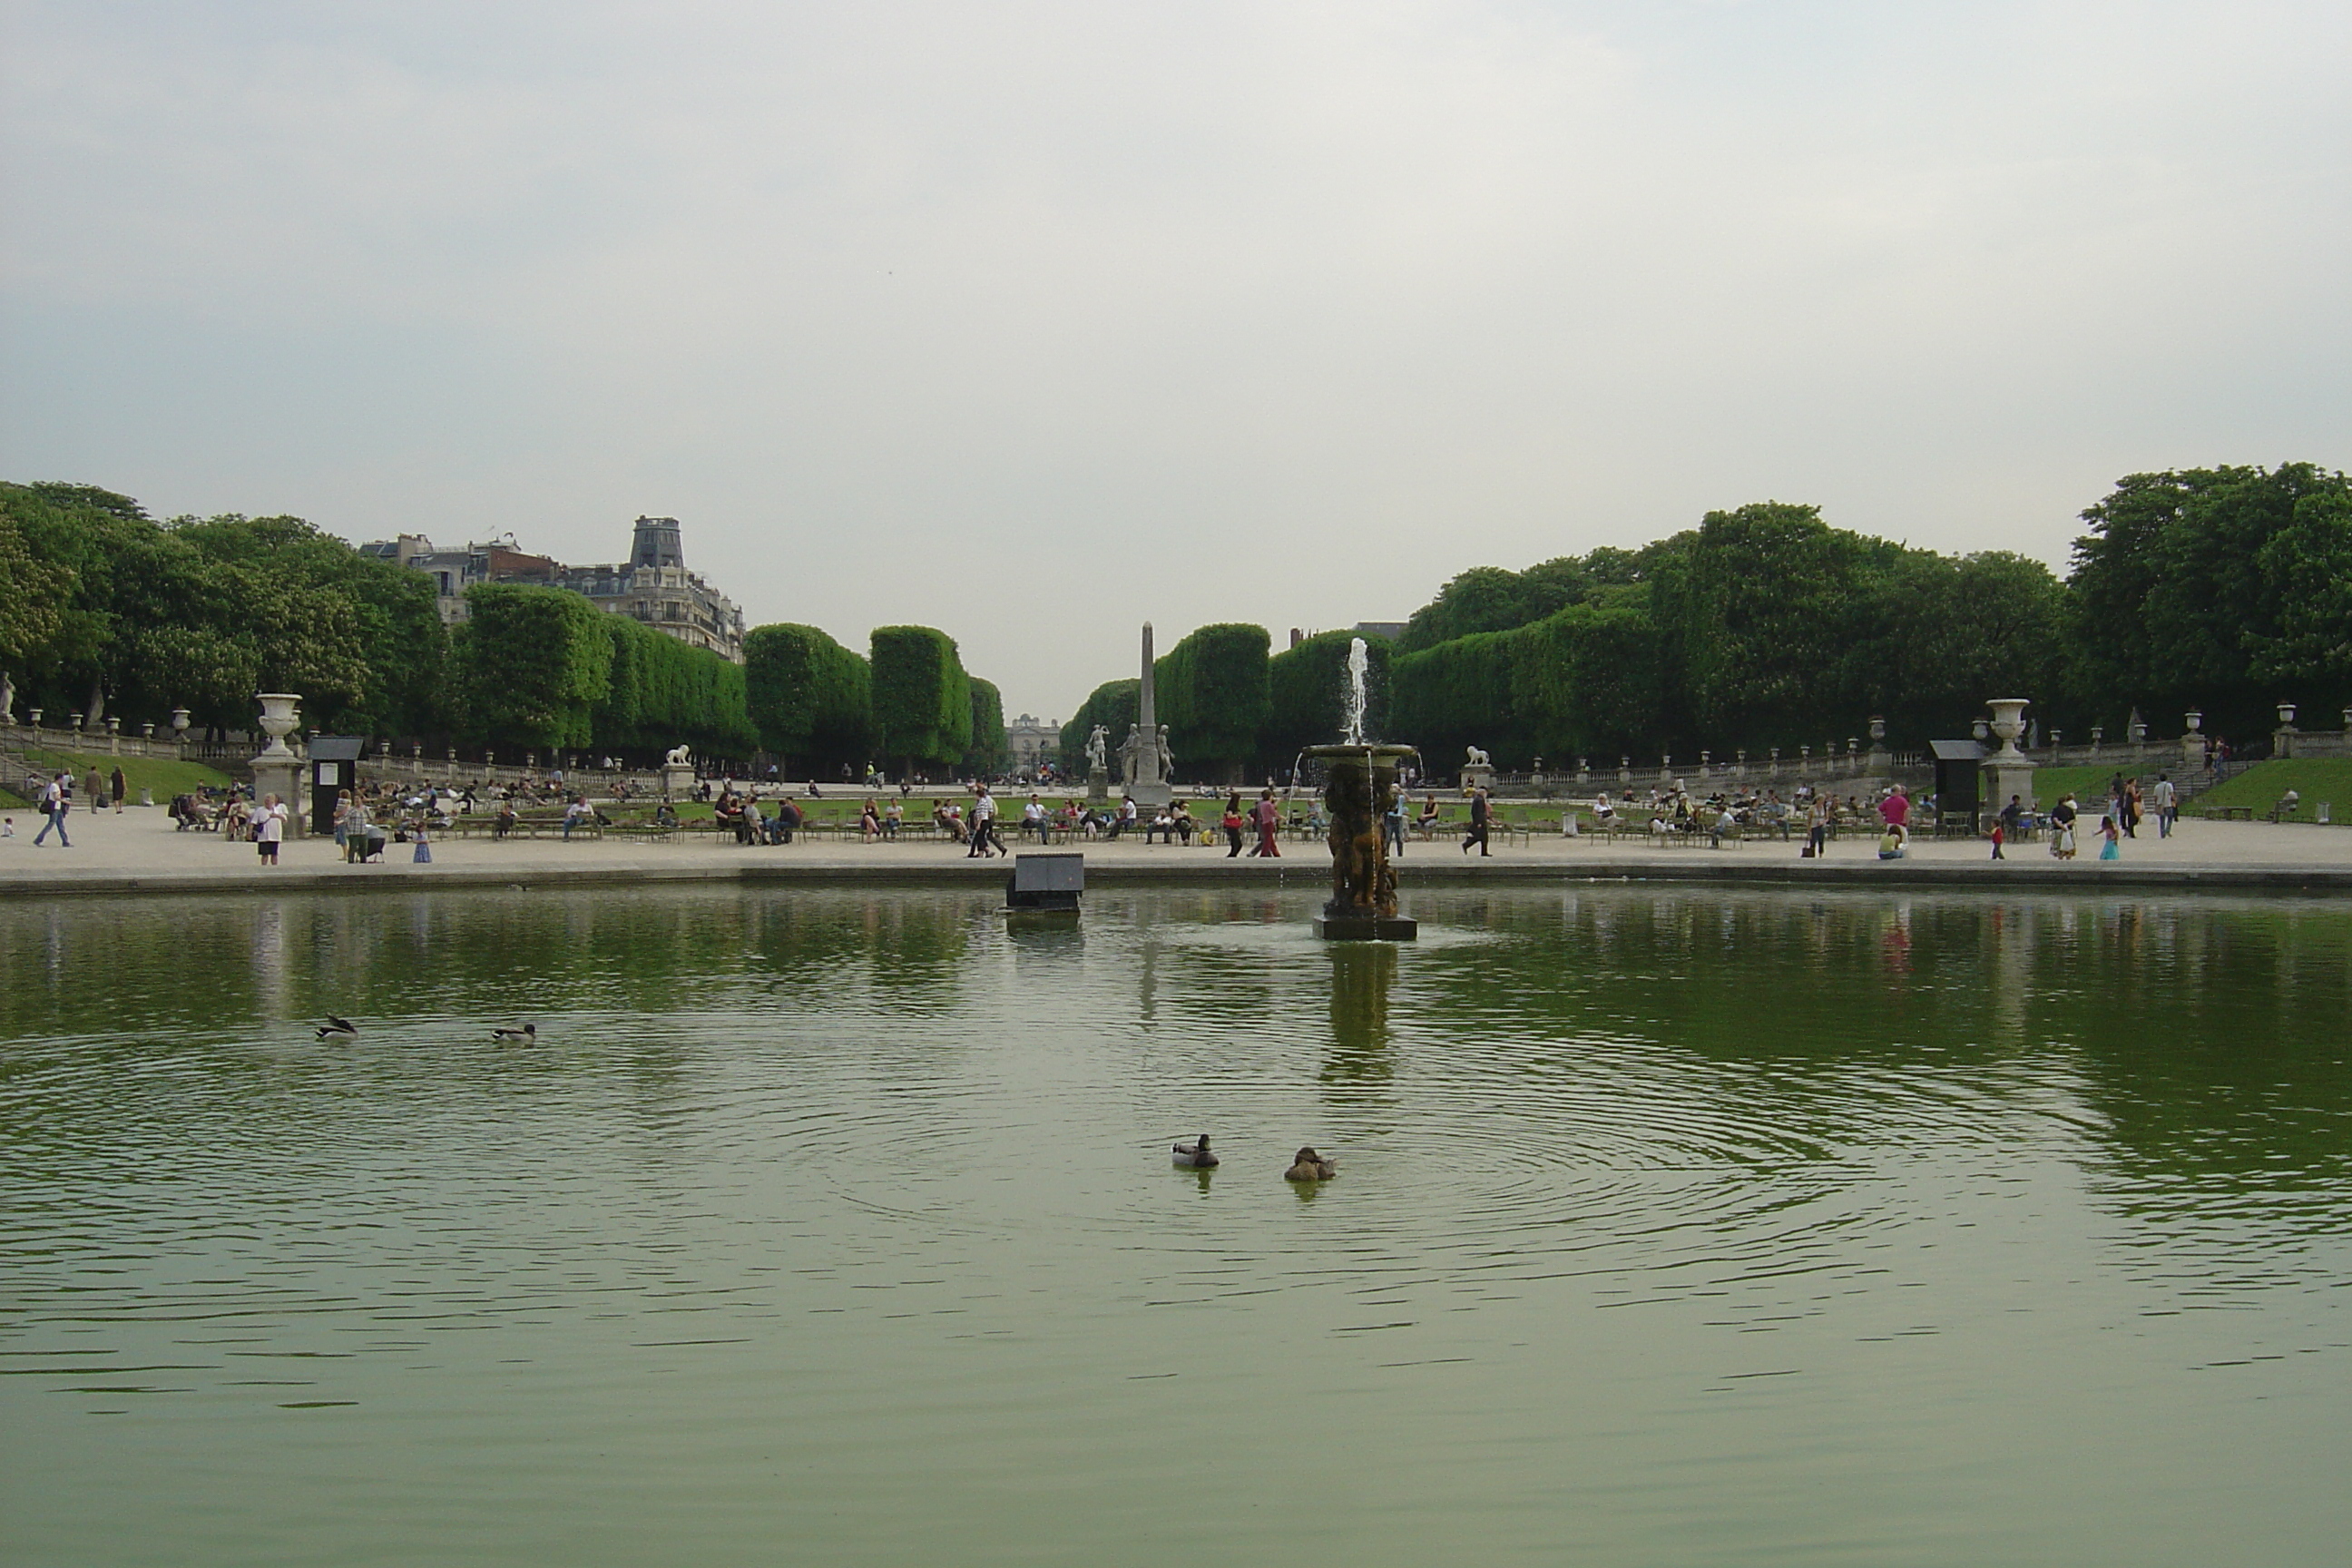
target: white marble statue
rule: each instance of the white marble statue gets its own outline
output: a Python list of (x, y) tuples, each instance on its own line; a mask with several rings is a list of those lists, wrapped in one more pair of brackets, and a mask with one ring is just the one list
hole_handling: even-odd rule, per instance
[(666, 756), (666, 765), (675, 767), (689, 765), (689, 747), (685, 744), (679, 744), (669, 751)]
[(1094, 726), (1086, 745), (1086, 752), (1091, 771), (1108, 772), (1108, 731), (1106, 727), (1098, 723)]
[(1482, 767), (1491, 765), (1489, 754), (1486, 751), (1475, 745), (1467, 747), (1467, 762), (1469, 765)]

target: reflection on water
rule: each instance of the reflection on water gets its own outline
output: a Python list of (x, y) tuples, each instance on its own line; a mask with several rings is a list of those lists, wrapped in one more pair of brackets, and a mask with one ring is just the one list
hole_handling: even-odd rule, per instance
[[(1641, 1563), (2326, 1562), (2342, 1529), (2352, 1181), (2352, 913), (2324, 903), (1854, 896), (1585, 887), (1420, 892), (1414, 948), (1315, 942), (1309, 894), (1097, 890), (1080, 929), (1005, 927), (992, 895), (701, 891), (65, 902), (0, 910), (1, 1528), (10, 1561), (621, 1563), (873, 1562), (1100, 1563), (1165, 1552), (1343, 1553), (1355, 1562)], [(1167, 1143), (1206, 1129), (1226, 1160), (1216, 1173), (1171, 1172)], [(1302, 1142), (1340, 1161), (1328, 1187), (1280, 1181)], [(321, 1046), (306, 1026), (330, 1010), (360, 1021), (358, 1041)], [(535, 1020), (538, 1047), (494, 1043), (491, 1024)]]

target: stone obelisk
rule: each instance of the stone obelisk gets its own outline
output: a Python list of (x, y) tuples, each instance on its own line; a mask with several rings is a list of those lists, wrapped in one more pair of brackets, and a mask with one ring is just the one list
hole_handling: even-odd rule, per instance
[(1138, 720), (1134, 740), (1136, 747), (1126, 793), (1143, 809), (1153, 809), (1169, 805), (1174, 797), (1167, 758), (1162, 754), (1156, 707), (1152, 626), (1146, 622), (1141, 629), (1141, 659)]

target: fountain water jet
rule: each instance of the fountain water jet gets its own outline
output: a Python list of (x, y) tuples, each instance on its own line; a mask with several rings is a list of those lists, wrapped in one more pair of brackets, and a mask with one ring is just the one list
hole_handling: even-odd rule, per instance
[(1336, 941), (1412, 941), (1417, 936), (1417, 922), (1398, 913), (1395, 879), (1381, 820), (1400, 789), (1399, 768), (1403, 759), (1418, 755), (1416, 747), (1371, 744), (1364, 736), (1369, 658), (1364, 640), (1357, 637), (1350, 644), (1344, 742), (1338, 745), (1307, 748), (1302, 755), (1325, 764), (1325, 799), (1330, 820), (1328, 842), (1333, 857), (1333, 892), (1314, 925), (1318, 936)]

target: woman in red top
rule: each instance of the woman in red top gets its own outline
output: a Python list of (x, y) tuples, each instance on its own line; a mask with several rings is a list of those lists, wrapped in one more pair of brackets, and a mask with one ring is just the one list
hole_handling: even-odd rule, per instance
[(1253, 811), (1259, 837), (1259, 843), (1251, 852), (1252, 857), (1281, 858), (1276, 837), (1280, 819), (1280, 811), (1270, 788), (1262, 792), (1262, 797)]

